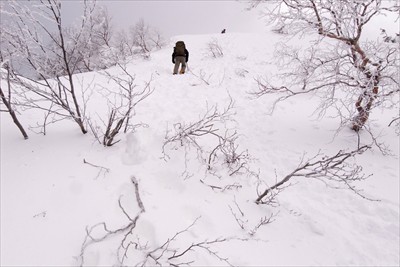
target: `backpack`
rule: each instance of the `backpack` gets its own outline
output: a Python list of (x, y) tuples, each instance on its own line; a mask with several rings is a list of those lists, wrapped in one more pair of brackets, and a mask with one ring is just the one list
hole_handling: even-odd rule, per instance
[(177, 43), (176, 41), (175, 50), (175, 56), (185, 56), (185, 49), (186, 51), (185, 45), (183, 41), (178, 41)]

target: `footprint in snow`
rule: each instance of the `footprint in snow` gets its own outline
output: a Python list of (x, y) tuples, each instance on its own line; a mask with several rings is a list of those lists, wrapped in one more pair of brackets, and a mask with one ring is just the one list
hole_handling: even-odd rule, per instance
[(144, 151), (142, 146), (138, 139), (137, 135), (133, 133), (129, 133), (126, 138), (126, 146), (125, 151), (122, 156), (122, 162), (127, 165), (136, 165), (142, 163), (145, 159), (145, 151)]
[(297, 212), (297, 211), (291, 209), (290, 211), (289, 209), (289, 213), (295, 216), (300, 216), (303, 214), (301, 212)]
[(312, 220), (310, 217), (306, 216), (305, 219), (305, 224), (311, 231), (312, 232), (318, 235), (323, 236), (324, 234), (324, 230), (322, 226), (317, 223), (317, 222)]

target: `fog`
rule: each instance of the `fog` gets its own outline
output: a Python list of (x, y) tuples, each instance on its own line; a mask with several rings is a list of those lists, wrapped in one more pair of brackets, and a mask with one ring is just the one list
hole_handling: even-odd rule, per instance
[[(166, 0), (152, 1), (117, 1), (106, 0), (108, 1), (98, 1), (98, 5), (106, 7), (112, 18), (112, 23), (115, 29), (127, 29), (141, 19), (151, 26), (155, 27), (166, 37), (187, 34), (205, 34), (218, 33), (225, 28), (229, 32), (262, 32), (265, 27), (263, 21), (260, 17), (259, 10), (247, 10), (248, 5), (248, 1), (231, 1), (227, 0), (217, 1), (188, 1), (180, 0), (170, 1)], [(76, 20), (82, 13), (82, 2), (76, 1), (62, 1), (62, 6), (64, 23), (69, 24)]]

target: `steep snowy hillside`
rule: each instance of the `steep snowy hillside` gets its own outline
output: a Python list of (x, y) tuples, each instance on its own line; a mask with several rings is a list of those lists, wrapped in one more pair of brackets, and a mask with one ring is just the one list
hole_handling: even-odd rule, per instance
[[(29, 131), (30, 139), (23, 140), (7, 113), (1, 113), (1, 266), (96, 266), (173, 265), (214, 266), (218, 265), (253, 266), (333, 266), (397, 266), (400, 261), (399, 139), (393, 128), (386, 127), (397, 110), (374, 112), (371, 116), (371, 126), (394, 154), (386, 157), (376, 148), (354, 158), (370, 178), (354, 184), (365, 196), (376, 201), (366, 200), (338, 183), (339, 189), (332, 188), (321, 179), (296, 178), (275, 197), (277, 201), (268, 205), (255, 203), (259, 193), (291, 173), (304, 160), (310, 159), (319, 153), (332, 156), (343, 150), (350, 151), (357, 147), (357, 135), (348, 128), (336, 133), (340, 121), (327, 115), (319, 120), (313, 113), (319, 104), (318, 100), (305, 95), (280, 103), (270, 116), (269, 111), (274, 100), (266, 96), (254, 99), (249, 93), (257, 89), (256, 77), (272, 75), (276, 69), (273, 58), (275, 46), (280, 42), (299, 44), (300, 40), (287, 40), (280, 34), (237, 34), (184, 36), (174, 37), (166, 48), (151, 54), (150, 59), (135, 59), (128, 63), (126, 71), (135, 76), (136, 89), (142, 90), (149, 81), (153, 93), (135, 107), (134, 124), (140, 125), (132, 132), (118, 136), (121, 142), (107, 148), (98, 143), (92, 133), (83, 135), (72, 121), (63, 121), (48, 125), (46, 136)], [(118, 88), (101, 71), (76, 75), (76, 80), (91, 92), (87, 106), (87, 115), (101, 128), (108, 112), (105, 89), (112, 91)], [(190, 53), (188, 72), (184, 75), (172, 75), (171, 55), (174, 42), (184, 40)], [(215, 135), (233, 139), (234, 144), (225, 148), (234, 150), (240, 158), (239, 164), (228, 164), (220, 152), (211, 152), (221, 144)], [(43, 120), (43, 114), (35, 109), (20, 113), (19, 117), (23, 125), (34, 127)], [(178, 140), (180, 131), (191, 126), (203, 126), (202, 130), (212, 129), (212, 133), (196, 132), (192, 139)], [(209, 44), (217, 44), (223, 53), (213, 58)], [(106, 70), (115, 76), (123, 77), (119, 67)], [(207, 123), (194, 124), (211, 117)], [(301, 43), (306, 45), (308, 40), (302, 38)]]

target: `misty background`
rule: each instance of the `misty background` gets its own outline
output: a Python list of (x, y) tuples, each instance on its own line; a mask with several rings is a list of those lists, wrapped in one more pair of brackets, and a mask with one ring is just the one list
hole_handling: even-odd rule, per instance
[[(205, 0), (195, 1), (177, 0), (173, 1), (165, 0), (152, 1), (124, 0), (99, 0), (96, 5), (106, 7), (110, 16), (112, 17), (112, 23), (115, 29), (127, 29), (141, 19), (151, 26), (156, 28), (167, 38), (177, 35), (194, 34), (209, 34), (221, 32), (224, 28), (229, 32), (260, 32), (265, 31), (265, 24), (258, 9), (248, 10), (249, 5), (249, 1), (226, 0), (216, 1)], [(68, 24), (72, 23), (82, 12), (82, 1), (62, 1), (62, 10), (64, 18), (64, 23)]]
[[(234, 32), (243, 33), (265, 32), (267, 30), (261, 13), (262, 9), (249, 9), (250, 1), (238, 0), (222, 0), (218, 1), (204, 0), (193, 1), (181, 0), (114, 0), (98, 0), (96, 3), (97, 8), (104, 7), (111, 18), (111, 28), (114, 33), (119, 32), (127, 32), (132, 27), (140, 21), (158, 31), (167, 42), (171, 37), (179, 35), (211, 34), (220, 33), (224, 28), (228, 34)], [(84, 10), (84, 2), (80, 0), (61, 0), (62, 27), (65, 28), (72, 26), (79, 26)], [(18, 59), (14, 59), (12, 63), (16, 66), (20, 73), (27, 77), (34, 78), (30, 67), (20, 63)], [(26, 7), (34, 12), (36, 7), (41, 5), (39, 1), (18, 0), (18, 3)], [(3, 11), (14, 13), (6, 1), (1, 1), (0, 6)], [(56, 25), (52, 22), (46, 22), (46, 19), (41, 21), (47, 28), (56, 30)], [(0, 18), (2, 26), (9, 23), (8, 19), (3, 14)]]
[[(129, 29), (136, 25), (140, 20), (152, 28), (157, 30), (168, 44), (170, 38), (174, 36), (185, 35), (210, 34), (219, 34), (224, 28), (229, 33), (265, 33), (270, 30), (262, 13), (265, 6), (261, 6), (257, 8), (250, 9), (251, 0), (221, 0), (217, 1), (205, 0), (192, 1), (182, 0), (105, 0), (98, 0), (96, 6), (105, 8), (111, 20), (111, 32), (128, 36)], [(67, 29), (70, 25), (79, 27), (84, 11), (84, 2), (79, 0), (61, 0), (62, 27)], [(381, 28), (390, 29), (390, 25), (398, 18), (390, 18), (386, 16), (377, 16), (374, 23), (372, 23), (364, 30), (366, 39), (374, 40), (381, 38)], [(35, 78), (32, 74), (30, 67), (20, 63), (17, 57), (14, 57), (13, 63), (19, 71), (19, 73), (31, 78)], [(41, 6), (39, 1), (18, 0), (17, 2), (27, 7), (28, 10), (34, 11), (36, 6)], [(1, 9), (13, 13), (7, 1), (1, 1), (0, 4)], [(56, 31), (56, 25), (52, 22), (47, 22), (44, 18), (42, 22), (47, 28)], [(1, 16), (0, 19), (3, 26), (10, 22), (5, 16)], [(389, 32), (391, 36), (395, 32)]]

